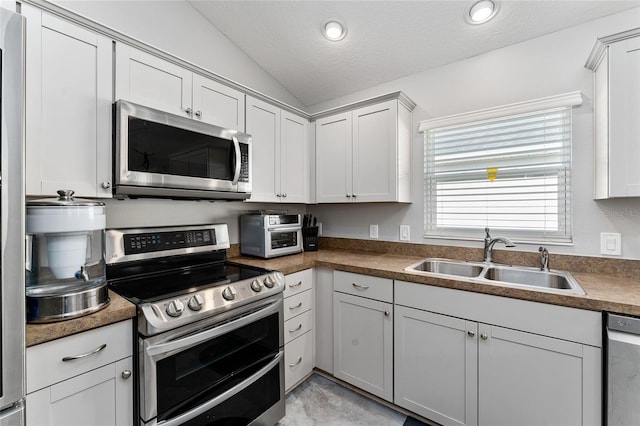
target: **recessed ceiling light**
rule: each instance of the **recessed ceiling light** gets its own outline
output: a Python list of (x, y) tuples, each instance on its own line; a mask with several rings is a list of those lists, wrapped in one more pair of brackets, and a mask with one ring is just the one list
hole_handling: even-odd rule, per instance
[(341, 23), (335, 20), (329, 20), (324, 23), (322, 27), (322, 32), (325, 38), (331, 41), (338, 41), (343, 39), (346, 35), (346, 27)]
[(469, 9), (465, 14), (465, 19), (468, 23), (476, 25), (484, 23), (488, 21), (493, 18), (496, 14), (498, 10), (498, 3), (491, 0), (480, 0), (472, 5)]

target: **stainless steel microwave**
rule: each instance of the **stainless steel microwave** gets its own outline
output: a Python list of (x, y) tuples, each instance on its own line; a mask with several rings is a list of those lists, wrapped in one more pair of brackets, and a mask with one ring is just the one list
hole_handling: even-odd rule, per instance
[(245, 199), (251, 196), (251, 136), (237, 131), (223, 128), (125, 101), (120, 99), (114, 105), (114, 194), (135, 197), (159, 197), (209, 199)]

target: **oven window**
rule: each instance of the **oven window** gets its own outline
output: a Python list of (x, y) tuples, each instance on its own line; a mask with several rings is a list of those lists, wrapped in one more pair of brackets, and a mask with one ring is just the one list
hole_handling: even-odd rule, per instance
[(159, 361), (156, 363), (158, 421), (173, 417), (198, 405), (203, 401), (209, 400), (253, 374), (274, 358), (279, 350), (279, 317), (277, 312), (273, 314), (213, 339), (182, 351), (174, 355)]
[(293, 247), (297, 245), (297, 231), (281, 232), (275, 231), (270, 233), (271, 239), (271, 248), (273, 249), (289, 247)]
[(129, 116), (128, 163), (128, 170), (133, 171), (193, 177), (227, 180), (232, 180), (234, 171), (234, 154), (233, 141), (213, 136)]

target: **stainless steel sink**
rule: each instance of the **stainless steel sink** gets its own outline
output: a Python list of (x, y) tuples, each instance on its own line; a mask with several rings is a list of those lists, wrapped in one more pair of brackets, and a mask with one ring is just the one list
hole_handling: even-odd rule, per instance
[(504, 283), (535, 288), (560, 290), (580, 294), (585, 294), (580, 286), (575, 280), (571, 274), (565, 271), (543, 271), (535, 269), (522, 268), (518, 267), (487, 267), (482, 277), (488, 280)]
[(440, 275), (481, 284), (497, 284), (543, 291), (560, 293), (585, 294), (582, 288), (568, 271), (544, 271), (534, 268), (511, 266), (503, 266), (492, 263), (459, 261), (451, 259), (437, 258), (428, 258), (407, 267), (405, 271), (429, 275)]
[(484, 268), (484, 265), (480, 263), (475, 263), (458, 261), (446, 259), (432, 258), (428, 258), (410, 266), (404, 269), (407, 271), (416, 272), (426, 272), (438, 274), (450, 275), (464, 277), (478, 277), (482, 272)]

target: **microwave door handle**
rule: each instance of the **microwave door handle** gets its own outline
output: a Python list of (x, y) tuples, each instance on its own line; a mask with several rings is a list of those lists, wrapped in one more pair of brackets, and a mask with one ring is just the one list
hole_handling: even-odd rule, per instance
[(232, 184), (235, 185), (237, 184), (240, 176), (241, 166), (241, 153), (240, 149), (239, 142), (236, 136), (233, 136), (233, 140), (235, 155), (235, 162), (234, 175)]

